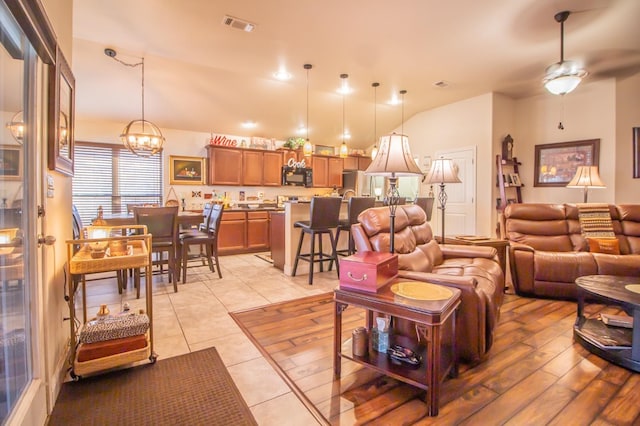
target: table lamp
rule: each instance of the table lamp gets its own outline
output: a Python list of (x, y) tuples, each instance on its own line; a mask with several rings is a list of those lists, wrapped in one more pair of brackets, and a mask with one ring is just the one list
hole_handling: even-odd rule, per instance
[(567, 188), (583, 188), (584, 192), (584, 203), (587, 203), (588, 197), (588, 188), (606, 188), (599, 175), (598, 166), (579, 166), (576, 171), (576, 173), (572, 179), (567, 185)]
[(421, 175), (422, 173), (418, 166), (415, 162), (410, 152), (408, 136), (399, 134), (393, 133), (392, 134), (381, 137), (377, 155), (365, 172), (367, 175), (375, 175), (387, 177), (389, 180), (389, 189), (387, 193), (388, 203), (390, 214), (390, 252), (394, 254), (395, 248), (394, 242), (395, 224), (395, 214), (399, 200), (399, 192), (397, 188), (397, 179), (401, 176), (406, 176)]
[(439, 184), (440, 190), (438, 195), (439, 205), (438, 209), (441, 209), (441, 244), (445, 244), (445, 210), (447, 198), (447, 195), (445, 191), (445, 183), (462, 183), (458, 176), (457, 171), (452, 159), (446, 159), (441, 157), (432, 162), (431, 168), (426, 177), (425, 181), (430, 184)]

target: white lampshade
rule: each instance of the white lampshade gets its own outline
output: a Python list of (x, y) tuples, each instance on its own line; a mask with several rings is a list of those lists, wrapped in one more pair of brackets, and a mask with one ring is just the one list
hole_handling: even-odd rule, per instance
[(365, 172), (367, 174), (386, 176), (392, 177), (418, 175), (423, 174), (412, 156), (410, 150), (408, 136), (393, 133), (392, 134), (381, 137), (378, 152), (376, 156)]
[(572, 179), (567, 185), (568, 188), (605, 188), (605, 185), (600, 178), (597, 166), (578, 166), (576, 173)]
[(460, 183), (461, 181), (458, 176), (457, 171), (453, 162), (451, 159), (440, 158), (433, 161), (431, 165), (431, 168), (426, 177), (426, 182), (430, 184), (455, 183)]

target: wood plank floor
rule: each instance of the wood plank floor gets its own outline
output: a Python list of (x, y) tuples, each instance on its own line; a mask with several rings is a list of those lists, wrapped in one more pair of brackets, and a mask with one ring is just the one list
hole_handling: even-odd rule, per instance
[[(427, 417), (423, 391), (374, 372), (346, 359), (342, 359), (342, 379), (334, 382), (332, 369), (333, 333), (333, 303), (331, 295), (316, 296), (231, 314), (238, 323), (322, 423), (337, 425), (503, 425), (640, 425), (640, 375), (607, 362), (573, 342), (572, 329), (576, 314), (576, 302), (533, 299), (506, 294), (494, 345), (485, 361), (475, 366), (461, 364), (458, 378), (445, 380), (441, 388), (440, 411), (438, 417)], [(343, 341), (348, 341), (353, 328), (364, 324), (364, 311), (350, 306), (343, 314)], [(590, 304), (587, 308), (591, 315), (604, 307)]]

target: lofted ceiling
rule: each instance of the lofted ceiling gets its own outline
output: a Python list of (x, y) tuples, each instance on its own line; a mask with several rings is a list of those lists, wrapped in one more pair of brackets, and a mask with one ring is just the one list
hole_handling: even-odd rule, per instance
[[(117, 51), (119, 60), (134, 63), (145, 57), (145, 118), (164, 128), (283, 139), (297, 135), (295, 130), (306, 123), (306, 62), (314, 65), (309, 74), (309, 137), (314, 144), (339, 145), (343, 126), (353, 135), (348, 145), (363, 148), (374, 143), (374, 111), (377, 137), (401, 126), (403, 110), (405, 120), (422, 111), (489, 92), (497, 92), (516, 98), (545, 93), (541, 83), (546, 67), (560, 59), (560, 25), (554, 21), (554, 14), (565, 9), (573, 12), (565, 24), (565, 58), (580, 61), (590, 73), (586, 81), (632, 74), (640, 71), (640, 0), (458, 0), (454, 1), (428, 0), (202, 0), (163, 1), (151, 0), (83, 0), (74, 2), (72, 67), (76, 80), (76, 115), (78, 120), (106, 119), (124, 124), (141, 116), (141, 68), (126, 67), (103, 54), (106, 47)], [(251, 34), (222, 24), (225, 14), (257, 24)], [(343, 98), (337, 91), (341, 73), (347, 73), (353, 92)], [(271, 75), (281, 67), (293, 74), (289, 81), (279, 82)], [(402, 89), (407, 90), (403, 107), (386, 103)], [(255, 129), (243, 129), (240, 124), (248, 119), (258, 123)], [(380, 83), (374, 103), (373, 81)], [(442, 88), (433, 84), (443, 80), (449, 86)]]

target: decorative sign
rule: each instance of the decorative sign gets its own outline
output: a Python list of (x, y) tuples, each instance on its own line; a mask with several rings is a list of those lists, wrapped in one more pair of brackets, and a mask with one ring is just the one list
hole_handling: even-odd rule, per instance
[(287, 166), (293, 168), (297, 169), (298, 168), (306, 168), (306, 164), (304, 159), (303, 158), (300, 162), (296, 162), (295, 159), (296, 158), (290, 158), (287, 163)]
[(212, 134), (208, 142), (210, 145), (214, 145), (234, 147), (241, 147), (247, 144), (246, 139), (242, 137), (232, 135)]

